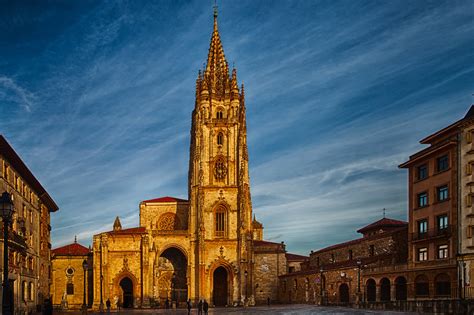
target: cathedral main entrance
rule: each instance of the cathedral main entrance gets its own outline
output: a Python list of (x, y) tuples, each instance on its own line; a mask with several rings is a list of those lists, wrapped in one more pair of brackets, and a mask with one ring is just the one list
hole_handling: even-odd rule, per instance
[(157, 279), (158, 297), (162, 305), (166, 300), (179, 302), (184, 302), (188, 299), (187, 286), (187, 260), (185, 255), (177, 248), (172, 247), (165, 250), (159, 257), (155, 265), (155, 279)]
[(213, 274), (213, 304), (216, 306), (227, 306), (228, 284), (228, 275), (227, 270), (223, 267), (218, 267)]
[(121, 280), (119, 284), (122, 289), (123, 295), (122, 299), (124, 308), (133, 308), (133, 283), (131, 279), (127, 277), (126, 277)]

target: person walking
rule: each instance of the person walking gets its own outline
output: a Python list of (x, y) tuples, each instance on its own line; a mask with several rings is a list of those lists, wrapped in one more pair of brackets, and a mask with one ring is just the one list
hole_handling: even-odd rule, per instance
[(110, 298), (109, 300), (108, 298), (106, 302), (107, 314), (110, 314), (111, 306)]
[(165, 309), (169, 309), (170, 305), (168, 297), (165, 302)]
[(204, 300), (203, 305), (203, 310), (205, 315), (209, 314), (208, 313), (209, 304), (208, 303), (206, 300)]
[(192, 314), (191, 313), (192, 304), (190, 299), (187, 300), (187, 305), (188, 315)]
[(203, 302), (201, 299), (198, 304), (198, 315), (202, 315), (203, 313)]

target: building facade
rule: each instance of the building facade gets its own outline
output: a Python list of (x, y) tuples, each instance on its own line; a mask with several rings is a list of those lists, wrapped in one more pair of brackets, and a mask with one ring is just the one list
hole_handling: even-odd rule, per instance
[[(76, 309), (81, 309), (84, 303), (90, 307), (93, 299), (92, 290), (92, 253), (90, 249), (80, 244), (76, 241), (72, 244), (66, 245), (52, 250), (51, 264), (52, 266), (52, 283), (51, 292), (55, 292), (51, 295), (53, 306), (64, 310)], [(84, 270), (84, 261), (88, 264)]]
[(127, 308), (163, 306), (166, 302), (182, 304), (188, 299), (195, 301), (204, 299), (214, 306), (235, 305), (252, 305), (277, 300), (278, 275), (287, 272), (285, 249), (281, 243), (263, 242), (263, 225), (252, 216), (248, 162), (246, 111), (244, 87), (238, 85), (236, 68), (230, 71), (224, 53), (218, 29), (216, 10), (206, 67), (197, 76), (195, 108), (192, 113), (191, 137), (188, 184), (188, 199), (165, 197), (142, 201), (139, 206), (140, 215), (139, 226), (131, 229), (122, 229), (119, 217), (115, 220), (112, 230), (93, 236), (93, 290), (94, 308), (102, 309), (106, 300), (110, 299), (114, 308), (120, 305)]
[[(12, 196), (14, 205), (14, 212), (8, 240), (9, 252), (9, 275), (10, 289), (9, 300), (15, 311), (26, 312), (36, 310), (37, 305), (42, 305), (45, 298), (49, 297), (51, 278), (50, 251), (51, 251), (50, 234), (51, 229), (50, 222), (50, 213), (58, 210), (58, 206), (28, 168), (4, 137), (0, 134), (0, 192), (7, 192)], [(3, 273), (3, 250), (4, 242), (2, 233), (1, 260)], [(3, 231), (3, 222), (0, 227)]]
[(458, 130), (454, 124), (423, 139), (421, 143), (430, 146), (409, 157), (411, 158), (399, 167), (408, 169), (409, 239), (409, 282), (414, 284), (409, 296), (414, 299), (453, 298), (457, 296), (457, 261), (458, 237), (457, 233), (458, 229), (458, 162), (457, 141)]
[(407, 294), (406, 263), (407, 259), (407, 222), (384, 218), (358, 230), (363, 236), (357, 239), (331, 246), (311, 253), (308, 261), (301, 264), (301, 270), (280, 276), (279, 295), (279, 300), (284, 303), (339, 304), (350, 304), (368, 302), (406, 300)]

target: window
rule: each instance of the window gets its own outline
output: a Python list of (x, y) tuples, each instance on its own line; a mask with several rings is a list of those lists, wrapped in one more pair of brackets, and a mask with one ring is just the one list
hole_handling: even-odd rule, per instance
[(425, 247), (421, 248), (419, 248), (418, 251), (418, 261), (424, 261), (428, 260), (428, 249)]
[(28, 300), (31, 301), (33, 300), (34, 292), (34, 286), (32, 282), (29, 283), (28, 294)]
[(474, 226), (473, 225), (469, 225), (468, 227), (467, 225), (466, 232), (466, 237), (468, 238), (472, 238), (474, 229)]
[(426, 179), (428, 176), (428, 169), (426, 164), (423, 164), (417, 168), (417, 179), (420, 180)]
[(349, 250), (348, 255), (348, 259), (351, 260), (353, 259), (353, 251), (351, 250)]
[(438, 231), (442, 231), (448, 228), (448, 216), (446, 215), (441, 215), (437, 217), (437, 223)]
[(449, 166), (449, 162), (448, 157), (449, 156), (445, 155), (438, 158), (437, 159), (437, 171), (439, 172), (447, 170)]
[(223, 145), (223, 134), (221, 133), (219, 133), (217, 137), (217, 144), (219, 145)]
[(294, 266), (290, 266), (289, 269), (289, 273), (291, 273), (295, 272), (295, 267)]
[(443, 244), (438, 246), (438, 259), (444, 259), (448, 258), (448, 246), (447, 244)]
[(418, 234), (422, 235), (426, 233), (427, 233), (428, 227), (428, 221), (426, 219), (418, 221)]
[(221, 211), (217, 211), (215, 215), (216, 215), (216, 229), (215, 227), (217, 237), (224, 237), (225, 231), (225, 212)]
[(27, 286), (27, 282), (25, 281), (23, 281), (22, 284), (22, 299), (23, 301), (27, 301), (27, 294), (28, 294), (27, 290), (28, 290)]
[(374, 245), (370, 245), (369, 250), (369, 256), (374, 256), (375, 252), (375, 248)]
[(331, 255), (331, 263), (335, 263), (336, 259), (335, 261), (335, 256), (333, 252)]
[(5, 178), (8, 183), (10, 179), (9, 176), (9, 167), (7, 164), (5, 167)]
[(66, 291), (67, 295), (73, 295), (74, 293), (74, 284), (72, 283), (67, 283), (66, 287)]
[(216, 118), (217, 116), (217, 119), (223, 119), (223, 112), (222, 111), (218, 111), (217, 114)]
[(444, 201), (448, 199), (448, 187), (449, 186), (445, 185), (437, 188), (437, 191), (438, 201)]
[(426, 192), (424, 192), (417, 195), (418, 197), (418, 207), (424, 207), (428, 205), (428, 196)]

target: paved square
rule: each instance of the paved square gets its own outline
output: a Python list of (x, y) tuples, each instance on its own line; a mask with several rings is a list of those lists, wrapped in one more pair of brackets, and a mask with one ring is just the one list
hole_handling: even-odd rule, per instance
[[(287, 315), (300, 314), (304, 315), (323, 314), (354, 314), (358, 315), (367, 314), (402, 315), (415, 313), (409, 313), (389, 311), (380, 311), (362, 310), (339, 307), (322, 307), (311, 305), (277, 305), (269, 307), (264, 306), (245, 308), (238, 307), (238, 308), (231, 307), (227, 308), (213, 308), (209, 309), (209, 315), (215, 315), (230, 314), (237, 315), (241, 314), (254, 315), (265, 314), (270, 315)], [(123, 310), (119, 312), (110, 312), (114, 315), (125, 314), (155, 314), (188, 315), (187, 310), (181, 309), (174, 310), (156, 309), (144, 309), (140, 310)], [(71, 315), (80, 314), (80, 312), (75, 312), (59, 313), (55, 312), (54, 314), (66, 314)], [(193, 308), (191, 312), (192, 315), (197, 315), (197, 309)], [(90, 313), (90, 315), (96, 315), (101, 313)], [(107, 313), (102, 314), (106, 315)]]

